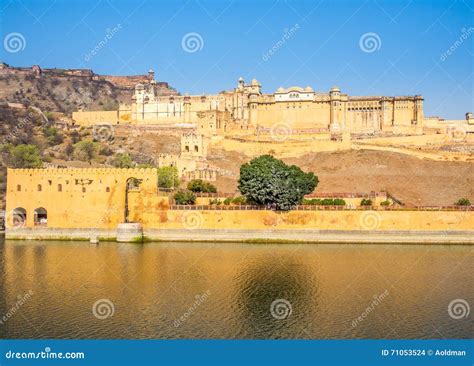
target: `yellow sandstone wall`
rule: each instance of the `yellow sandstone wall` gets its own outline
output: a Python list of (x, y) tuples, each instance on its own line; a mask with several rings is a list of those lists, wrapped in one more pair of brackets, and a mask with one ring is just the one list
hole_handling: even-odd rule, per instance
[[(141, 192), (145, 195), (156, 196), (157, 190), (156, 186), (157, 178), (155, 169), (107, 169), (8, 169), (7, 176), (7, 186), (6, 223), (7, 229), (12, 227), (13, 211), (18, 208), (25, 208), (27, 215), (25, 227), (34, 227), (34, 210), (41, 207), (47, 210), (47, 226), (59, 228), (116, 228), (117, 224), (124, 221), (125, 195), (125, 182), (131, 177), (142, 179)], [(130, 195), (137, 194), (132, 191)]]
[(118, 111), (80, 111), (72, 113), (72, 118), (77, 125), (83, 125), (85, 126), (99, 124), (116, 124), (119, 120), (119, 115)]

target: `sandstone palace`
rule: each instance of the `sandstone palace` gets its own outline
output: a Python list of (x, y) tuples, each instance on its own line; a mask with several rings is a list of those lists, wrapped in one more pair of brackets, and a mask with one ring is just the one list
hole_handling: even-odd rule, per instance
[(420, 95), (387, 97), (383, 96), (349, 96), (336, 87), (331, 88), (327, 93), (316, 92), (310, 87), (281, 87), (271, 94), (262, 93), (261, 84), (254, 78), (248, 85), (241, 77), (235, 88), (229, 91), (224, 91), (216, 95), (182, 96), (158, 96), (156, 83), (153, 79), (148, 83), (140, 83), (136, 85), (132, 105), (121, 105), (119, 111), (113, 113), (95, 112), (80, 112), (73, 115), (79, 124), (90, 124), (108, 122), (146, 124), (171, 124), (196, 122), (205, 117), (211, 111), (218, 130), (232, 128), (246, 129), (253, 128), (270, 129), (281, 125), (286, 126), (294, 131), (319, 132), (329, 131), (334, 132), (369, 133), (385, 132), (404, 133), (421, 133), (424, 119), (423, 108), (423, 99)]

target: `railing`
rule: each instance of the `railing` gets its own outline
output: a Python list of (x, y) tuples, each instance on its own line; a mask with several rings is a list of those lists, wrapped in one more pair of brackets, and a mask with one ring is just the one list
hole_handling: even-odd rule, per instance
[[(474, 206), (416, 206), (408, 207), (404, 206), (402, 207), (398, 206), (394, 207), (386, 206), (362, 206), (352, 207), (340, 205), (297, 205), (291, 210), (296, 211), (344, 211), (342, 210), (367, 211), (371, 210), (374, 211), (474, 211)], [(260, 210), (275, 211), (275, 209), (267, 206), (249, 205), (170, 205), (170, 210), (193, 210), (197, 211), (204, 210), (224, 211), (231, 210)]]

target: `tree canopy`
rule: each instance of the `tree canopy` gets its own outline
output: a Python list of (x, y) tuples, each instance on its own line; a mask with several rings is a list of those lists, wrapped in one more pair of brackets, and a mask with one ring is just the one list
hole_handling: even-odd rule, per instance
[(296, 205), (300, 203), (305, 195), (313, 192), (319, 182), (317, 177), (311, 172), (305, 173), (298, 167), (294, 165), (289, 166), (282, 161), (269, 155), (263, 155), (241, 166), (240, 171), (240, 175), (238, 188), (248, 201), (264, 205), (274, 205), (277, 210), (289, 210)]

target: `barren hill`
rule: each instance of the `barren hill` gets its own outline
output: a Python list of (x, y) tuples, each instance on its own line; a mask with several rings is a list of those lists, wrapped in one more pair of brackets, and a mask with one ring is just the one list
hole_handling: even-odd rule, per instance
[[(0, 64), (0, 101), (19, 103), (26, 105), (33, 105), (41, 109), (45, 112), (61, 112), (69, 115), (75, 110), (108, 110), (117, 109), (120, 103), (130, 103), (134, 85), (140, 82), (149, 82), (152, 75), (115, 76), (105, 75), (96, 75), (92, 70), (84, 69), (42, 69), (36, 65), (30, 68), (12, 67), (5, 64)], [(178, 93), (165, 82), (157, 82), (159, 93), (163, 95), (177, 94)]]

